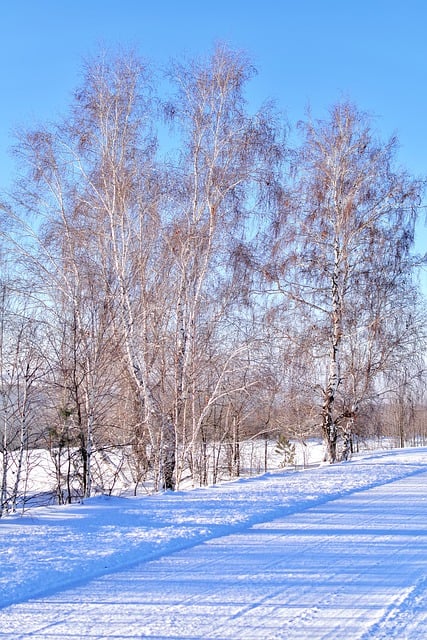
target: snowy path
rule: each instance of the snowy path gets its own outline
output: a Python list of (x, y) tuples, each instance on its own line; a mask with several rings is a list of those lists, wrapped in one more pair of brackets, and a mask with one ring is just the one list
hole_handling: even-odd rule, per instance
[(391, 639), (420, 640), (426, 636), (427, 612), (427, 471), (417, 470), (413, 475), (341, 497), (206, 541), (186, 550), (165, 553), (162, 557), (88, 582), (83, 586), (7, 607), (0, 612), (0, 638), (42, 640), (91, 638), (153, 638), (247, 640), (292, 639), (380, 640)]

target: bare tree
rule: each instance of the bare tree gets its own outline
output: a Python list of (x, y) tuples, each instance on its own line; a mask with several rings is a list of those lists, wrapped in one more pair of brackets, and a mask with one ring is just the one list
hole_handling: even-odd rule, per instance
[(1, 401), (0, 410), (2, 415), (0, 451), (2, 459), (0, 515), (5, 511), (16, 511), (19, 499), (24, 505), (27, 480), (29, 448), (35, 437), (34, 429), (37, 411), (37, 384), (44, 371), (42, 366), (43, 362), (39, 346), (39, 338), (37, 324), (30, 314), (25, 299), (18, 287), (18, 283), (9, 279), (2, 282), (0, 309), (0, 395)]
[[(196, 60), (186, 64), (175, 64), (170, 76), (178, 92), (166, 109), (173, 122), (178, 124), (181, 143), (180, 163), (171, 173), (174, 186), (173, 217), (171, 221), (169, 241), (176, 280), (175, 376), (174, 405), (175, 422), (184, 448), (196, 446), (204, 418), (214, 403), (226, 393), (225, 381), (232, 364), (231, 359), (241, 355), (241, 345), (232, 342), (232, 324), (227, 319), (242, 299), (241, 283), (236, 278), (233, 255), (239, 243), (248, 232), (252, 216), (267, 206), (267, 195), (271, 196), (283, 150), (274, 114), (268, 106), (252, 116), (247, 111), (244, 95), (245, 87), (254, 70), (245, 56), (219, 45), (208, 60)], [(213, 341), (229, 341), (228, 354), (220, 366), (216, 358), (217, 373), (212, 372), (212, 362), (207, 361), (206, 353), (218, 352)], [(201, 404), (199, 391), (204, 366), (217, 376)]]
[(385, 144), (376, 141), (368, 117), (351, 104), (345, 103), (333, 107), (329, 120), (301, 124), (305, 139), (296, 159), (296, 185), (292, 206), (285, 211), (288, 217), (282, 226), (276, 223), (279, 233), (274, 264), (268, 271), (270, 277), (296, 308), (308, 310), (312, 330), (323, 331), (323, 339), (317, 345), (317, 357), (324, 360), (324, 380), (318, 380), (322, 395), (320, 414), (322, 430), (327, 447), (327, 458), (333, 462), (338, 458), (337, 445), (339, 436), (349, 431), (362, 398), (354, 398), (350, 405), (339, 407), (339, 393), (349, 376), (344, 357), (348, 343), (358, 333), (359, 339), (382, 340), (382, 329), (387, 321), (387, 300), (391, 300), (395, 291), (405, 287), (411, 268), (410, 255), (421, 185), (393, 166), (396, 144), (395, 138)]
[(83, 395), (76, 403), (80, 419), (84, 417), (79, 407), (84, 407), (85, 439), (81, 449), (85, 467), (84, 493), (90, 493), (90, 460), (92, 448), (94, 405), (101, 361), (109, 341), (120, 346), (117, 352), (126, 364), (139, 405), (139, 421), (133, 438), (144, 438), (156, 478), (156, 487), (162, 481), (166, 488), (172, 487), (173, 459), (175, 449), (174, 432), (159, 385), (158, 340), (159, 319), (164, 314), (160, 302), (160, 274), (165, 272), (157, 267), (161, 249), (161, 217), (159, 211), (159, 181), (154, 160), (155, 140), (151, 133), (150, 87), (145, 67), (132, 55), (119, 56), (110, 61), (102, 55), (87, 65), (81, 88), (76, 93), (71, 115), (59, 126), (26, 134), (19, 149), (21, 159), (31, 169), (20, 191), (20, 201), (25, 209), (42, 217), (42, 233), (31, 231), (32, 241), (40, 250), (37, 263), (49, 282), (67, 302), (79, 360), (79, 374), (85, 378), (73, 387)]

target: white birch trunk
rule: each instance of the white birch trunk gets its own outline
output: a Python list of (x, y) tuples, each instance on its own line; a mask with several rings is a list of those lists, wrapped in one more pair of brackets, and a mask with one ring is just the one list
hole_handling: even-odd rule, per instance
[(342, 337), (342, 317), (343, 313), (342, 304), (342, 297), (340, 291), (339, 281), (340, 273), (340, 250), (338, 238), (336, 237), (334, 243), (334, 264), (331, 291), (332, 307), (331, 318), (332, 322), (331, 331), (331, 342), (329, 358), (329, 367), (322, 411), (322, 428), (326, 444), (327, 452), (327, 459), (332, 463), (336, 461), (337, 457), (337, 446), (338, 432), (334, 414), (336, 396), (340, 382), (339, 350)]

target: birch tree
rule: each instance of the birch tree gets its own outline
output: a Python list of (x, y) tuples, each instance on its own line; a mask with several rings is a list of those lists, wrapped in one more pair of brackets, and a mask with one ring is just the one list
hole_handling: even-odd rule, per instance
[(327, 458), (333, 463), (338, 457), (337, 444), (339, 438), (355, 417), (358, 407), (356, 402), (346, 407), (340, 406), (339, 395), (348, 377), (344, 355), (350, 339), (358, 333), (360, 341), (369, 333), (369, 339), (378, 340), (387, 321), (387, 301), (395, 299), (392, 295), (408, 282), (411, 269), (410, 253), (420, 193), (420, 183), (395, 166), (396, 138), (384, 144), (376, 139), (369, 118), (352, 104), (342, 103), (333, 107), (328, 120), (314, 122), (309, 120), (301, 125), (304, 141), (296, 157), (296, 185), (292, 205), (288, 207), (286, 224), (275, 226), (280, 229), (276, 250), (285, 252), (287, 256), (270, 270), (270, 276), (295, 307), (296, 314), (303, 307), (313, 330), (323, 330), (324, 339), (317, 346), (316, 358), (323, 360), (324, 378), (317, 381), (321, 399), (320, 416), (321, 426), (327, 449)]
[[(226, 389), (225, 380), (229, 380), (234, 359), (240, 358), (242, 346), (233, 340), (233, 323), (227, 320), (242, 297), (241, 283), (235, 277), (233, 254), (237, 245), (245, 236), (251, 221), (265, 209), (277, 183), (277, 168), (282, 158), (283, 149), (275, 116), (270, 107), (264, 107), (252, 116), (248, 112), (244, 92), (254, 71), (246, 56), (219, 45), (208, 59), (174, 65), (170, 77), (176, 89), (175, 97), (167, 104), (167, 114), (178, 128), (180, 147), (179, 163), (172, 173), (174, 199), (171, 204), (174, 214), (170, 229), (169, 241), (176, 280), (175, 327), (175, 369), (174, 414), (184, 449), (196, 446), (204, 418), (215, 402), (234, 389)], [(215, 356), (215, 374), (206, 356), (213, 351), (218, 353), (216, 342), (230, 345), (221, 366)], [(217, 375), (200, 406), (200, 378)]]
[[(93, 441), (94, 409), (102, 377), (99, 373), (110, 354), (110, 372), (114, 371), (114, 358), (121, 357), (126, 366), (139, 409), (139, 418), (134, 430), (133, 440), (143, 440), (155, 474), (155, 486), (172, 487), (175, 449), (174, 430), (159, 385), (158, 346), (158, 320), (163, 314), (160, 304), (159, 274), (164, 272), (158, 266), (161, 219), (159, 208), (159, 182), (154, 157), (156, 144), (152, 132), (151, 90), (146, 69), (134, 56), (125, 54), (109, 59), (103, 54), (87, 63), (81, 87), (76, 91), (70, 114), (59, 124), (24, 133), (18, 148), (19, 159), (27, 174), (15, 194), (14, 206), (28, 214), (21, 226), (30, 238), (26, 247), (19, 246), (25, 256), (39, 272), (46, 288), (52, 295), (52, 309), (59, 300), (65, 301), (79, 361), (79, 373), (83, 378), (74, 386), (77, 414), (85, 423), (84, 441), (81, 448), (84, 467), (84, 493), (90, 493), (90, 463)], [(37, 216), (33, 227), (29, 215)]]
[(158, 355), (158, 320), (162, 315), (159, 274), (164, 272), (158, 266), (162, 223), (159, 207), (159, 181), (154, 155), (156, 145), (152, 130), (153, 111), (150, 100), (150, 88), (147, 69), (133, 56), (122, 56), (110, 61), (101, 57), (88, 66), (81, 90), (77, 91), (73, 125), (73, 159), (82, 186), (79, 190), (79, 207), (83, 217), (91, 216), (95, 231), (94, 249), (104, 258), (102, 266), (106, 286), (115, 296), (117, 329), (120, 333), (124, 355), (140, 404), (140, 433), (147, 433), (157, 487), (160, 483), (167, 489), (173, 488), (175, 445), (175, 432), (168, 408), (161, 392)]

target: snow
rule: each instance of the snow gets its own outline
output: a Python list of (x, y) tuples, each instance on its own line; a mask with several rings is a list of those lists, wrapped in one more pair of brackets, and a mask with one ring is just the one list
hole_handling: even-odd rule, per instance
[(0, 639), (148, 638), (247, 640), (286, 639), (326, 640), (419, 639), (426, 637), (427, 602), (427, 448), (365, 453), (346, 463), (298, 471), (285, 470), (202, 489), (140, 497), (96, 497), (79, 504), (31, 508), (23, 514), (0, 519)]

